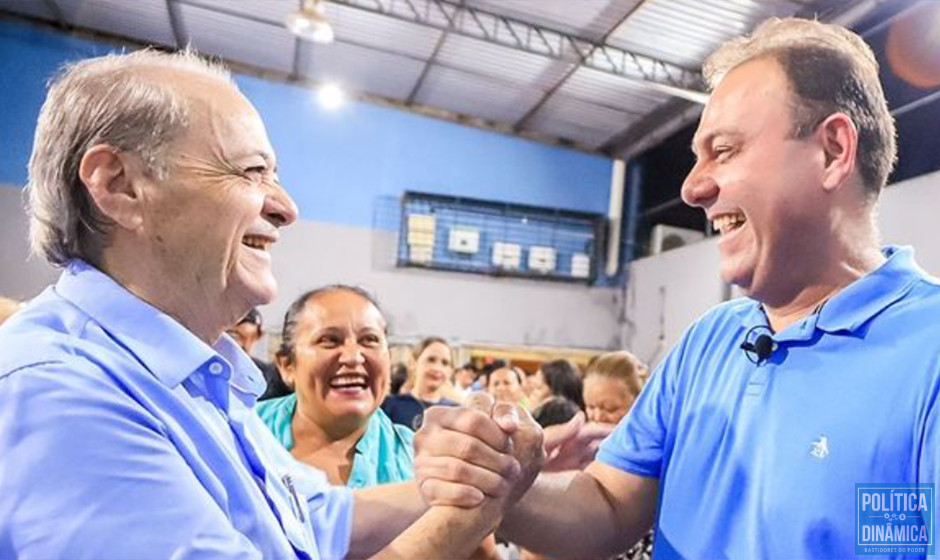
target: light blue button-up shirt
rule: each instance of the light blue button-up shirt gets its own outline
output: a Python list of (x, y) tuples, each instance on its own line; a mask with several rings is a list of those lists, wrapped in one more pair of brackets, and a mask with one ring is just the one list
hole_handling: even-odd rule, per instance
[(248, 357), (225, 335), (211, 348), (170, 317), (143, 302), (87, 263), (73, 260), (57, 283), (0, 328), (0, 558), (138, 559), (199, 558), (342, 558), (348, 550), (352, 521), (352, 494), (348, 489), (329, 487), (324, 475), (293, 460), (251, 409), (264, 387), (263, 377)]
[[(911, 248), (888, 247), (884, 265), (843, 289), (813, 314), (774, 334), (758, 302), (744, 298), (720, 305), (691, 326), (655, 373), (629, 414), (599, 449), (599, 461), (641, 476), (659, 478), (660, 504), (654, 555), (661, 559), (854, 559), (857, 545), (856, 483), (940, 483), (940, 282), (916, 266)], [(764, 360), (741, 350), (741, 343), (760, 333), (771, 333), (774, 342), (772, 354)], [(922, 554), (899, 553), (864, 558), (925, 558)]]

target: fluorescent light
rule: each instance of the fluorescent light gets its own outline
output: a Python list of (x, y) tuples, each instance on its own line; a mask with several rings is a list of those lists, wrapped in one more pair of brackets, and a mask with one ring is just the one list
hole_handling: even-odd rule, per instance
[(286, 27), (293, 33), (302, 39), (322, 44), (327, 44), (332, 42), (335, 36), (331, 25), (324, 15), (323, 0), (305, 0), (300, 10), (289, 15), (286, 20)]
[(344, 104), (346, 97), (345, 93), (342, 88), (335, 84), (325, 84), (318, 89), (318, 100), (323, 107), (329, 110), (333, 110), (337, 109)]

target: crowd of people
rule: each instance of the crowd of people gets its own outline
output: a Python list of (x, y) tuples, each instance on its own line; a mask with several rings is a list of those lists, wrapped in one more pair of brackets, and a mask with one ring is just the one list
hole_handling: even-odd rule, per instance
[[(299, 212), (277, 175), (277, 159), (259, 115), (225, 69), (188, 51), (115, 54), (73, 63), (52, 81), (38, 121), (27, 186), (31, 247), (62, 271), (59, 280), (0, 326), (0, 558), (497, 558), (494, 535), (521, 548), (523, 557), (605, 558), (654, 554), (659, 558), (850, 558), (857, 554), (856, 484), (868, 483), (918, 489), (936, 484), (940, 468), (937, 395), (940, 384), (940, 283), (917, 266), (911, 248), (878, 246), (877, 200), (896, 157), (895, 133), (872, 52), (858, 36), (841, 27), (802, 19), (771, 20), (714, 52), (703, 69), (712, 91), (693, 141), (696, 163), (682, 187), (685, 202), (703, 209), (718, 231), (722, 279), (740, 287), (745, 296), (720, 305), (691, 325), (644, 385), (645, 367), (625, 351), (600, 355), (581, 372), (565, 361), (546, 362), (532, 376), (509, 363), (495, 364), (476, 378), (470, 367), (455, 368), (448, 340), (431, 336), (416, 346), (412, 371), (390, 365), (386, 316), (369, 291), (343, 284), (313, 289), (290, 305), (272, 369), (247, 355), (263, 330), (250, 309), (271, 302), (277, 295), (270, 248)], [(877, 556), (932, 556), (926, 539)], [(936, 517), (913, 512), (910, 519), (932, 540)], [(280, 379), (284, 393), (258, 401)]]

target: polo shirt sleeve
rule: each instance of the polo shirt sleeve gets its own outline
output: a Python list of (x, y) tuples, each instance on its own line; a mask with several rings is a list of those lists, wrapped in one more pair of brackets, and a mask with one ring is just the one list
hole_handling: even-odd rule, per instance
[(0, 518), (7, 527), (0, 542), (0, 557), (61, 558), (220, 558), (261, 559), (261, 554), (251, 542), (235, 530), (169, 440), (164, 426), (92, 364), (76, 360), (75, 364), (56, 362), (33, 365), (10, 373), (0, 379), (0, 424), (11, 427), (0, 431)]
[(685, 339), (683, 338), (654, 372), (648, 383), (642, 390), (632, 409), (602, 444), (596, 458), (603, 463), (633, 474), (646, 477), (660, 477), (667, 438), (670, 432), (669, 425), (676, 392), (676, 383)]
[[(933, 534), (935, 539), (940, 529), (940, 522), (936, 513), (937, 506), (940, 502), (936, 497), (936, 493), (940, 486), (940, 389), (935, 381), (934, 387), (924, 388), (931, 397), (931, 401), (923, 420), (921, 442), (920, 447), (917, 451), (919, 456), (917, 482), (923, 484), (934, 484), (934, 496), (933, 513), (934, 523)], [(934, 373), (934, 379), (940, 379), (940, 371)]]

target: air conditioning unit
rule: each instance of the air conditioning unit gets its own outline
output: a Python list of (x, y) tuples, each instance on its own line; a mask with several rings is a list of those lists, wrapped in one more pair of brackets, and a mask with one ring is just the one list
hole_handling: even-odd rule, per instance
[(555, 270), (556, 266), (556, 252), (554, 248), (545, 246), (532, 246), (529, 248), (528, 267), (531, 270), (546, 274)]
[(476, 254), (479, 250), (479, 244), (480, 234), (478, 229), (462, 227), (452, 227), (449, 233), (448, 247), (450, 251), (465, 254)]
[(591, 258), (588, 254), (582, 253), (573, 253), (571, 261), (571, 276), (575, 278), (581, 278), (586, 279), (590, 277)]
[(521, 246), (517, 244), (501, 242), (498, 241), (493, 243), (492, 258), (493, 265), (508, 270), (516, 270), (520, 268), (521, 264), (521, 257), (522, 251)]
[(650, 245), (650, 254), (657, 254), (698, 242), (705, 238), (705, 234), (699, 231), (660, 224), (654, 226), (652, 229)]

